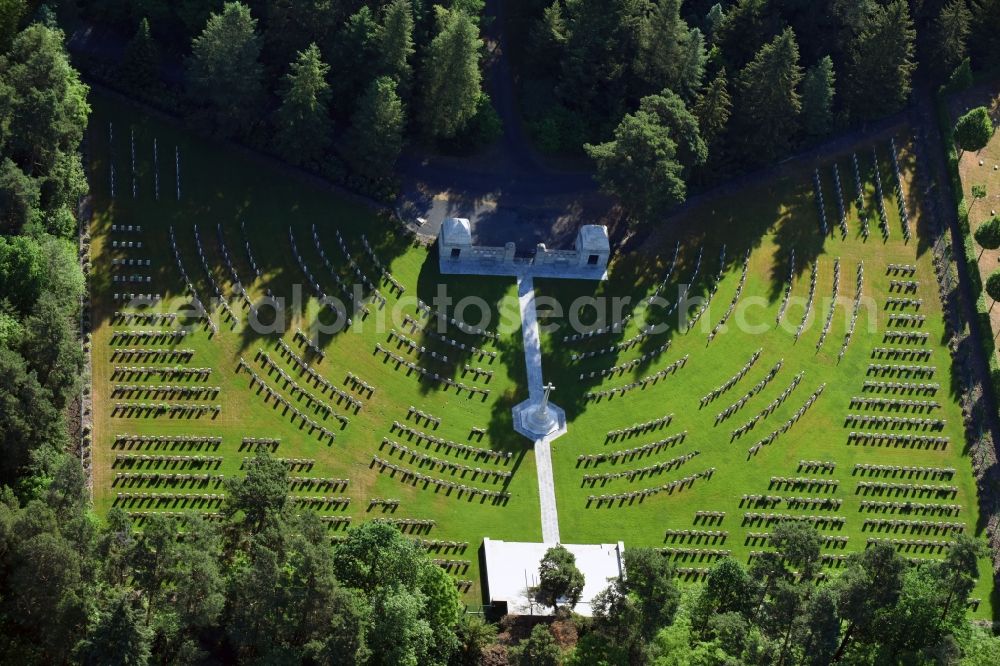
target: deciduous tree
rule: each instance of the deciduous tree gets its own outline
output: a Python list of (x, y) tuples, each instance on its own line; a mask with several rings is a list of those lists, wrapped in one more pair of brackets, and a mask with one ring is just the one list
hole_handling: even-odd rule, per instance
[[(1000, 217), (996, 216), (992, 216), (977, 227), (974, 233), (974, 238), (983, 250), (995, 250), (1000, 248)], [(983, 255), (981, 250), (980, 257)]]
[(44, 261), (45, 255), (41, 244), (37, 239), (26, 236), (16, 236), (6, 237), (0, 236), (0, 283), (5, 284), (5, 296), (17, 309), (23, 315), (28, 314), (34, 306), (42, 292), (45, 285), (46, 269)]
[(838, 645), (841, 627), (841, 623), (837, 610), (837, 598), (834, 590), (828, 585), (823, 585), (811, 596), (806, 604), (804, 621), (806, 634), (803, 652), (807, 663), (817, 666), (823, 666), (830, 663)]
[(611, 581), (607, 589), (598, 594), (594, 600), (595, 628), (602, 637), (605, 649), (616, 651), (620, 659), (610, 658), (609, 661), (626, 660), (630, 663), (641, 663), (647, 659), (646, 648), (657, 632), (672, 623), (679, 604), (680, 594), (675, 582), (675, 571), (669, 559), (653, 549), (634, 548), (626, 550), (625, 561), (626, 575)]
[(700, 593), (700, 598), (698, 604), (701, 608), (700, 615), (705, 616), (717, 613), (737, 612), (744, 616), (749, 616), (756, 603), (759, 586), (748, 574), (745, 568), (738, 562), (730, 558), (725, 558), (714, 565), (710, 570), (704, 586)]
[(882, 543), (875, 545), (859, 554), (850, 557), (847, 568), (836, 580), (835, 586), (838, 600), (838, 613), (846, 624), (832, 661), (839, 660), (854, 641), (868, 645), (878, 640), (879, 634), (877, 627), (888, 621), (902, 589), (902, 576), (906, 565), (893, 546)]
[(510, 650), (510, 656), (513, 663), (517, 666), (558, 666), (561, 662), (561, 651), (547, 624), (537, 624), (533, 628), (529, 637)]
[(677, 587), (674, 568), (669, 559), (664, 557), (656, 550), (644, 548), (633, 548), (625, 551), (625, 566), (627, 573), (625, 579), (625, 589), (637, 600), (642, 618), (641, 631), (648, 641), (656, 632), (672, 623), (680, 601), (680, 591)]
[(964, 621), (964, 609), (978, 578), (978, 560), (987, 554), (987, 548), (983, 542), (966, 534), (960, 534), (948, 551), (944, 561), (938, 564), (935, 573), (940, 583), (940, 588), (945, 597), (941, 613), (942, 622), (947, 621), (949, 613), (954, 613), (956, 606), (963, 610), (949, 620), (957, 624)]
[(458, 592), (445, 573), (395, 528), (383, 523), (371, 522), (352, 530), (345, 541), (338, 544), (334, 559), (335, 573), (342, 584), (369, 600), (371, 611), (367, 621), (366, 636), (375, 664), (419, 663), (445, 661), (459, 646), (455, 631), (459, 617)]
[(242, 522), (250, 533), (255, 533), (279, 520), (287, 505), (288, 469), (284, 463), (274, 458), (266, 450), (258, 449), (254, 457), (247, 461), (245, 477), (228, 477), (226, 486), (227, 492), (224, 513), (229, 516), (242, 515)]
[(807, 580), (814, 576), (819, 566), (822, 541), (817, 530), (808, 524), (790, 521), (785, 521), (776, 526), (772, 533), (771, 542), (785, 564), (797, 571), (800, 579)]
[(538, 601), (557, 609), (560, 599), (565, 599), (570, 608), (574, 607), (579, 600), (584, 586), (584, 576), (576, 566), (575, 556), (563, 546), (559, 545), (548, 549), (539, 564), (539, 582), (537, 590)]
[(989, 276), (986, 281), (985, 286), (986, 291), (992, 301), (990, 308), (991, 312), (997, 301), (1000, 300), (1000, 269), (995, 269)]
[[(18, 34), (5, 58), (0, 59), (0, 90), (8, 98), (0, 104), (0, 153), (14, 161), (26, 175), (41, 181), (78, 175), (57, 167), (67, 154), (75, 153), (82, 139), (89, 113), (87, 101), (88, 88), (80, 82), (78, 73), (71, 67), (63, 44), (64, 36), (60, 30), (41, 23), (34, 23)], [(43, 194), (39, 205), (45, 208), (46, 202)]]
[(708, 155), (708, 149), (701, 136), (697, 118), (687, 109), (682, 99), (670, 90), (664, 90), (661, 94), (646, 96), (640, 102), (639, 111), (654, 116), (659, 124), (666, 128), (677, 147), (677, 159), (684, 166), (686, 175), (694, 168), (704, 164)]
[(686, 196), (686, 184), (683, 177), (684, 168), (677, 158), (677, 145), (655, 115), (643, 110), (625, 116), (614, 131), (612, 140), (598, 145), (585, 144), (584, 148), (596, 165), (596, 179), (604, 191), (617, 196), (633, 220), (642, 223), (652, 222), (665, 211), (682, 202)]
[(456, 633), (459, 643), (459, 649), (453, 657), (452, 663), (462, 666), (479, 666), (483, 661), (483, 654), (487, 647), (495, 641), (498, 633), (496, 625), (484, 620), (481, 616), (472, 614), (462, 614)]

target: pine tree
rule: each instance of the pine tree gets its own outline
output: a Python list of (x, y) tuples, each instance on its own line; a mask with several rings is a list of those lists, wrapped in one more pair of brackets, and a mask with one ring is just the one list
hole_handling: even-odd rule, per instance
[(372, 63), (378, 62), (379, 56), (378, 50), (379, 44), (378, 36), (380, 28), (368, 5), (363, 5), (346, 20), (333, 39), (330, 60), (336, 67), (335, 75), (332, 79), (333, 103), (337, 118), (347, 119), (352, 111), (354, 101), (360, 97), (373, 77)]
[(669, 88), (688, 100), (701, 85), (706, 57), (703, 36), (697, 28), (689, 28), (680, 15), (681, 0), (662, 0), (646, 23), (642, 38), (641, 53), (637, 61), (650, 91), (658, 91)]
[(714, 35), (714, 44), (719, 47), (720, 53), (727, 65), (728, 71), (734, 72), (743, 68), (752, 60), (759, 49), (780, 34), (785, 24), (780, 11), (775, 11), (770, 0), (739, 0), (727, 9)]
[(221, 136), (245, 133), (260, 115), (260, 104), (263, 92), (259, 37), (256, 32), (257, 21), (251, 15), (248, 7), (238, 2), (227, 2), (221, 12), (211, 16), (201, 34), (193, 40), (189, 74), (190, 92), (194, 102), (205, 110), (207, 119)]
[(374, 80), (360, 101), (352, 119), (352, 125), (347, 138), (347, 160), (356, 171), (373, 180), (384, 178), (390, 175), (403, 145), (403, 131), (405, 124), (405, 116), (402, 102), (397, 94), (395, 82), (387, 75)]
[(265, 27), (263, 34), (265, 60), (270, 66), (283, 67), (295, 59), (298, 53), (306, 49), (310, 43), (325, 44), (334, 25), (338, 25), (343, 19), (336, 4), (330, 0), (270, 0), (251, 5), (253, 10), (262, 16)]
[(636, 83), (636, 73), (642, 71), (640, 54), (649, 3), (635, 0), (575, 0), (565, 3), (559, 16), (549, 15), (551, 27), (565, 31), (551, 36), (558, 42), (563, 42), (556, 88), (557, 95), (566, 107), (580, 111), (585, 123), (592, 126), (611, 125), (622, 116), (629, 98), (638, 97), (660, 89), (652, 88), (642, 89)]
[(476, 113), (480, 91), (481, 75), (479, 68), (479, 56), (483, 44), (478, 35), (478, 28), (469, 16), (461, 10), (441, 10), (439, 16), (439, 31), (430, 44), (423, 67), (424, 79), (424, 98), (422, 106), (421, 122), (425, 131), (429, 136), (441, 138), (453, 138)]
[(959, 64), (949, 75), (942, 88), (949, 93), (964, 90), (972, 86), (973, 80), (970, 58), (966, 56)]
[(4, 53), (9, 47), (17, 31), (18, 25), (21, 20), (24, 16), (27, 10), (27, 6), (25, 0), (0, 0), (0, 53)]
[(702, 137), (710, 147), (723, 133), (731, 115), (732, 103), (728, 90), (725, 70), (720, 70), (716, 76), (698, 98), (694, 107), (693, 111), (698, 120)]
[(159, 85), (159, 51), (150, 31), (150, 25), (147, 18), (143, 18), (136, 33), (127, 46), (120, 70), (120, 79), (133, 90), (142, 91), (155, 90)]
[(692, 28), (688, 33), (685, 42), (685, 48), (681, 55), (682, 57), (679, 78), (675, 92), (681, 95), (687, 101), (693, 100), (698, 90), (702, 87), (707, 59), (704, 34), (697, 28)]
[(410, 0), (394, 0), (386, 9), (380, 40), (383, 71), (397, 82), (397, 89), (405, 98), (408, 93), (412, 75), (412, 68), (410, 62), (414, 52), (413, 32), (414, 28), (413, 11)]
[(971, 0), (970, 7), (972, 14), (972, 36), (970, 42), (970, 50), (976, 67), (985, 69), (1000, 63), (1000, 0)]
[(141, 666), (147, 664), (150, 656), (153, 631), (144, 620), (143, 613), (134, 599), (136, 595), (128, 590), (115, 589), (111, 593), (111, 598), (100, 601), (96, 621), (89, 630), (87, 638), (78, 647), (76, 656), (82, 664), (119, 664), (123, 666)]
[(966, 4), (965, 0), (952, 0), (943, 6), (934, 26), (935, 61), (934, 67), (941, 77), (948, 75), (956, 68), (966, 55), (967, 51), (967, 40), (969, 35), (972, 15)]
[(736, 103), (735, 130), (740, 138), (739, 145), (749, 162), (762, 162), (770, 160), (786, 152), (790, 146), (799, 126), (801, 102), (797, 88), (802, 78), (802, 70), (798, 63), (799, 53), (794, 33), (790, 28), (765, 45), (738, 75)]
[(710, 9), (706, 15), (705, 20), (705, 24), (709, 39), (714, 43), (717, 32), (725, 17), (725, 12), (722, 7), (721, 3), (715, 3)]
[(911, 81), (916, 65), (913, 60), (916, 34), (906, 0), (897, 0), (885, 6), (875, 6), (869, 13), (860, 32), (848, 44), (842, 92), (847, 109), (854, 118), (870, 118), (885, 115), (901, 108), (907, 103), (911, 89)]
[(818, 63), (808, 70), (803, 81), (802, 90), (802, 113), (805, 132), (810, 136), (819, 137), (826, 135), (831, 129), (833, 117), (832, 112), (832, 105), (835, 92), (835, 76), (831, 56), (825, 56)]
[(295, 164), (315, 165), (322, 159), (331, 142), (331, 125), (328, 113), (331, 94), (326, 78), (330, 68), (322, 60), (320, 51), (316, 44), (312, 44), (300, 52), (286, 77), (286, 86), (282, 93), (282, 102), (277, 112), (276, 148), (285, 158)]

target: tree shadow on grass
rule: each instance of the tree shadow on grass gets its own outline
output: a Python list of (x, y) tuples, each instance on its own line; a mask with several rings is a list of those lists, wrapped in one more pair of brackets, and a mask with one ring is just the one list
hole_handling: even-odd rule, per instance
[[(693, 324), (692, 334), (710, 326), (730, 304), (721, 290), (713, 295), (717, 276), (741, 269), (745, 253), (759, 245), (771, 216), (757, 213), (749, 218), (760, 221), (755, 233), (747, 233), (746, 228), (734, 226), (736, 202), (729, 201), (715, 207), (707, 224), (702, 216), (686, 214), (662, 240), (661, 251), (647, 249), (615, 260), (609, 281), (597, 285), (572, 281), (538, 281), (546, 295), (556, 297), (564, 307), (564, 318), (549, 336), (545, 354), (546, 377), (552, 376), (561, 387), (558, 401), (571, 420), (583, 412), (588, 402), (587, 392), (608, 380), (597, 372), (619, 367), (613, 376), (621, 378), (608, 386), (618, 386), (653, 375), (667, 366), (670, 350), (662, 347)], [(567, 304), (577, 297), (614, 296), (628, 296), (637, 318), (633, 326), (578, 341), (565, 341), (564, 336), (576, 334), (567, 318)], [(659, 294), (667, 304), (647, 307), (645, 300), (662, 282), (663, 287)], [(680, 243), (676, 265), (664, 284), (664, 278), (674, 256), (679, 237)], [(638, 361), (626, 367), (618, 366), (619, 358), (626, 355)], [(604, 350), (591, 358), (574, 360), (572, 355)], [(635, 337), (645, 326), (654, 326), (655, 333)], [(705, 301), (709, 306), (695, 324), (694, 319)], [(608, 321), (584, 321), (596, 329)], [(719, 264), (723, 243), (726, 247), (724, 263)], [(700, 267), (694, 272), (700, 250), (702, 257)], [(614, 347), (626, 342), (624, 350)], [(668, 375), (656, 381), (670, 381)]]
[[(431, 365), (439, 376), (462, 382), (466, 381), (465, 365), (493, 371), (494, 378), (484, 383), (480, 380), (472, 383), (484, 389), (495, 383), (495, 377), (504, 367), (510, 375), (518, 367), (523, 368), (523, 361), (515, 358), (521, 347), (514, 342), (518, 331), (505, 332), (501, 316), (512, 307), (516, 310), (516, 303), (504, 302), (511, 292), (513, 278), (487, 276), (454, 276), (442, 275), (438, 266), (438, 253), (436, 244), (427, 253), (418, 276), (415, 296), (432, 309), (429, 317), (414, 309), (411, 316), (421, 328), (416, 331), (409, 329), (399, 332), (412, 339), (429, 353), (433, 351), (439, 357), (434, 360), (414, 356), (411, 360), (419, 365)], [(425, 381), (419, 386), (422, 394), (453, 389), (446, 385)], [(451, 319), (485, 331), (490, 335), (481, 335), (459, 328)], [(496, 358), (485, 357), (475, 350), (495, 351)]]
[[(776, 247), (773, 257), (769, 298), (773, 302), (782, 296), (787, 286), (790, 272), (797, 278), (811, 270), (810, 266), (823, 252), (826, 237), (823, 235), (816, 201), (811, 183), (804, 183), (787, 199), (774, 225), (774, 240)], [(794, 268), (791, 263), (793, 251), (795, 260)]]

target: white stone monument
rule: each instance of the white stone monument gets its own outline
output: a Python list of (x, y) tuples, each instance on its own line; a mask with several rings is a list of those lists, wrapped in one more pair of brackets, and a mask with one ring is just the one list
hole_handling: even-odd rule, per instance
[(472, 242), (470, 221), (464, 218), (448, 218), (443, 221), (439, 237), (441, 253), (441, 261), (461, 261), (471, 257)]
[(566, 422), (564, 410), (550, 402), (550, 394), (555, 388), (553, 384), (549, 383), (542, 387), (542, 396), (540, 400), (530, 398), (515, 406), (512, 410), (515, 430), (529, 439), (536, 440), (546, 437), (553, 439), (566, 432)]
[(550, 382), (542, 387), (544, 392), (541, 402), (528, 416), (528, 424), (537, 432), (549, 432), (556, 424), (556, 419), (554, 418), (552, 410), (548, 408), (551, 391), (556, 387)]
[(533, 258), (517, 258), (515, 244), (511, 241), (502, 246), (483, 246), (473, 244), (470, 220), (463, 218), (446, 218), (443, 223), (438, 237), (439, 249), (439, 266), (442, 274), (459, 274), (521, 276), (529, 275), (537, 277), (604, 280), (607, 276), (607, 267), (610, 255), (610, 244), (607, 228), (602, 225), (584, 225), (580, 227), (573, 248), (568, 250), (550, 249), (540, 242), (536, 247)]

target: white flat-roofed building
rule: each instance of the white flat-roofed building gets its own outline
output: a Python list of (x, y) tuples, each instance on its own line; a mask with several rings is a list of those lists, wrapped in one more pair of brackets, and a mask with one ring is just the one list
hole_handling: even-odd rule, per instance
[[(483, 546), (487, 580), (486, 601), (493, 605), (506, 604), (508, 613), (516, 615), (552, 615), (553, 609), (533, 599), (529, 590), (539, 583), (539, 565), (547, 550), (555, 545), (551, 543), (508, 542), (484, 538)], [(575, 556), (577, 568), (584, 574), (585, 585), (579, 601), (573, 611), (588, 618), (593, 615), (592, 604), (594, 597), (609, 587), (610, 581), (624, 575), (623, 549), (623, 541), (615, 544), (560, 544)]]

